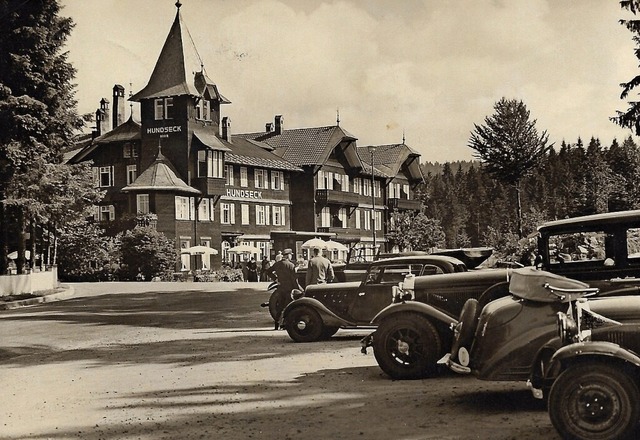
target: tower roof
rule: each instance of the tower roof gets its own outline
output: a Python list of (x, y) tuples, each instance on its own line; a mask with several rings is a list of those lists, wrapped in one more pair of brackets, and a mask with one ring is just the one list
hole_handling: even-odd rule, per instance
[(200, 191), (186, 184), (183, 180), (178, 177), (169, 160), (159, 150), (155, 162), (148, 168), (132, 183), (123, 188), (122, 191), (126, 192), (163, 191), (167, 191), (181, 193), (200, 194)]
[(197, 51), (186, 26), (183, 22), (180, 11), (181, 4), (176, 2), (177, 9), (175, 18), (147, 85), (140, 91), (131, 97), (131, 101), (160, 97), (188, 95), (199, 96), (203, 90), (198, 90), (195, 79), (197, 73), (203, 74), (203, 63)]

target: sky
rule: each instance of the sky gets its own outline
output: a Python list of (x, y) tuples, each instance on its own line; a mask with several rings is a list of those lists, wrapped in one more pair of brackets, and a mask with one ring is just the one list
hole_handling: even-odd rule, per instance
[[(620, 99), (621, 85), (640, 73), (631, 34), (617, 20), (633, 16), (621, 9), (617, 0), (340, 0), (182, 0), (181, 13), (210, 78), (233, 104), (223, 105), (223, 116), (230, 116), (232, 133), (259, 132), (278, 115), (283, 115), (286, 129), (335, 125), (339, 111), (340, 126), (357, 138), (359, 146), (402, 143), (403, 135), (407, 144), (422, 155), (421, 162), (447, 162), (474, 158), (468, 141), (475, 124), (482, 125), (501, 98), (522, 100), (540, 132), (546, 131), (554, 145), (598, 138), (605, 147), (632, 134), (609, 121), (619, 110), (626, 110), (628, 104)], [(71, 17), (76, 24), (65, 48), (76, 71), (78, 110), (82, 113), (94, 113), (103, 97), (111, 100), (113, 84), (123, 84), (127, 94), (141, 90), (147, 83), (176, 13), (175, 0), (61, 0), (63, 16)]]

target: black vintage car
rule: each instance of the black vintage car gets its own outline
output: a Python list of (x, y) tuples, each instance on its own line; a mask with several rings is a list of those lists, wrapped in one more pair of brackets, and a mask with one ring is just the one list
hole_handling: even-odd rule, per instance
[[(470, 298), (478, 300), (473, 310), (466, 312), (475, 320), (486, 304), (503, 297), (508, 297), (505, 301), (515, 301), (509, 297), (509, 281), (513, 268), (480, 270), (430, 277), (416, 277), (408, 289), (406, 283), (395, 297), (395, 301), (373, 318), (372, 323), (378, 326), (376, 331), (363, 340), (363, 349), (372, 344), (378, 365), (392, 378), (400, 379), (425, 377), (438, 371), (437, 361), (451, 350), (455, 338), (452, 330), (457, 326), (465, 302)], [(640, 292), (640, 210), (586, 216), (546, 223), (538, 228), (537, 256), (534, 260), (538, 268), (584, 282), (599, 289), (601, 295), (615, 290), (618, 294), (634, 295)], [(553, 333), (556, 311), (548, 304), (541, 304), (539, 309), (537, 326), (540, 333)], [(526, 351), (532, 358), (545, 341), (543, 337), (534, 342), (521, 340), (519, 349)], [(515, 365), (512, 373), (495, 369), (513, 377), (527, 376), (530, 363)], [(509, 341), (495, 340), (487, 344), (500, 345)]]
[(420, 254), (410, 255), (383, 259), (370, 263), (359, 281), (315, 285), (307, 286), (304, 292), (297, 291), (298, 295), (287, 305), (282, 314), (281, 325), (295, 342), (309, 342), (332, 336), (340, 328), (371, 327), (371, 320), (377, 313), (392, 302), (394, 295), (407, 276), (436, 276), (449, 273), (466, 272), (468, 268), (460, 261), (452, 256)]
[(566, 312), (559, 312), (557, 320), (558, 338), (548, 344), (556, 353), (532, 375), (532, 385), (537, 388), (536, 397), (542, 397), (544, 392), (548, 391), (548, 410), (553, 425), (564, 438), (592, 440), (599, 439), (625, 439), (638, 438), (638, 424), (640, 420), (640, 297), (614, 297), (578, 301)]

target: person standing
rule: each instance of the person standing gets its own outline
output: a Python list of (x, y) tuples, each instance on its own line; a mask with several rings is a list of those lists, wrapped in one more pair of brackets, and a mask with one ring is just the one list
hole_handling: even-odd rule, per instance
[(249, 262), (247, 266), (248, 274), (247, 280), (250, 282), (257, 282), (258, 280), (257, 265), (255, 258), (252, 257)]
[(306, 285), (308, 286), (314, 284), (324, 284), (333, 281), (335, 274), (331, 263), (328, 259), (321, 255), (321, 248), (314, 248), (313, 251), (314, 256), (309, 261), (306, 274)]
[(297, 280), (296, 273), (296, 265), (291, 261), (293, 253), (292, 249), (284, 249), (283, 257), (280, 261), (276, 261), (269, 269), (267, 273), (271, 278), (277, 281), (279, 285), (275, 291), (271, 296), (269, 302), (269, 308), (275, 323), (275, 329), (279, 329), (279, 323), (280, 317), (284, 308), (291, 300), (291, 292), (294, 288), (302, 290)]
[(263, 282), (267, 281), (268, 275), (267, 276), (269, 267), (270, 268), (271, 264), (266, 255), (262, 259), (261, 263), (259, 280)]

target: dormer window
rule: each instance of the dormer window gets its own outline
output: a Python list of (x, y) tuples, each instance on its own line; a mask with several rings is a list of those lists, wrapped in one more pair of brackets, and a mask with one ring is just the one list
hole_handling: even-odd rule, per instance
[(172, 96), (167, 98), (159, 98), (154, 100), (154, 114), (155, 120), (173, 119), (173, 100)]
[(123, 157), (126, 158), (137, 158), (138, 156), (138, 152), (136, 146), (130, 143), (125, 143), (123, 146)]
[(202, 120), (209, 121), (211, 120), (210, 105), (209, 101), (207, 99), (201, 98), (196, 107), (196, 120)]

